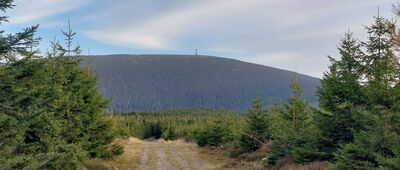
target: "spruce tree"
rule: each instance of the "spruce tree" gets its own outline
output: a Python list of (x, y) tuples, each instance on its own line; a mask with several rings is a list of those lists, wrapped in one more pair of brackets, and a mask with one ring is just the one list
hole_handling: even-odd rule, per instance
[(315, 117), (315, 112), (302, 97), (302, 91), (300, 87), (296, 81), (292, 81), (290, 85), (293, 93), (289, 98), (284, 108), (284, 112), (287, 116), (286, 120), (291, 126), (286, 134), (281, 137), (281, 142), (287, 144), (288, 154), (295, 162), (302, 163), (311, 161), (319, 159), (321, 156), (317, 148), (317, 136), (319, 136), (319, 132), (316, 126)]
[(323, 110), (318, 116), (319, 128), (321, 131), (322, 135), (320, 140), (322, 148), (318, 148), (328, 156), (324, 159), (332, 160), (333, 154), (339, 146), (341, 144), (349, 143), (353, 141), (353, 133), (365, 128), (364, 123), (360, 109), (366, 102), (365, 96), (361, 84), (363, 67), (361, 61), (364, 55), (361, 49), (361, 44), (353, 36), (353, 34), (348, 32), (344, 36), (340, 42), (338, 49), (341, 57), (337, 60), (330, 57), (331, 64), (329, 67), (329, 71), (325, 73), (321, 82), (321, 86), (317, 92), (319, 99), (320, 108)]
[(335, 154), (335, 158), (336, 162), (332, 165), (332, 169), (368, 169), (372, 168), (389, 169), (400, 169), (399, 154), (400, 137), (399, 132), (400, 117), (398, 107), (399, 92), (398, 88), (399, 64), (397, 57), (393, 51), (397, 48), (391, 38), (390, 28), (382, 17), (376, 17), (374, 24), (366, 28), (369, 34), (368, 41), (364, 43), (366, 50), (366, 54), (362, 59), (362, 72), (364, 77), (363, 88), (367, 101), (364, 110), (371, 115), (366, 129), (354, 134), (354, 142), (343, 145)]
[(249, 152), (254, 151), (260, 148), (264, 142), (265, 142), (270, 139), (270, 134), (267, 122), (267, 116), (265, 111), (263, 110), (261, 98), (257, 97), (252, 101), (252, 104), (246, 115), (246, 122), (245, 129), (239, 140), (239, 145), (243, 152)]
[(277, 135), (275, 134), (271, 145), (269, 145), (269, 152), (267, 155), (267, 163), (271, 165), (275, 164), (276, 162), (285, 157), (289, 157), (296, 162), (302, 163), (318, 159), (322, 156), (317, 149), (317, 137), (319, 134), (315, 121), (315, 112), (302, 97), (302, 90), (295, 80), (290, 83), (293, 93), (289, 98), (281, 111), (277, 110), (278, 114), (282, 114), (281, 118), (274, 116), (277, 119), (269, 121), (279, 121), (279, 124), (287, 126), (288, 127), (282, 127), (278, 126), (279, 129), (271, 129), (271, 131), (279, 131), (282, 133)]
[[(111, 129), (112, 123), (102, 114), (107, 106), (107, 102), (100, 94), (97, 87), (97, 82), (92, 72), (81, 68), (79, 58), (56, 56), (49, 58), (36, 57), (33, 49), (38, 39), (33, 38), (37, 27), (33, 26), (16, 35), (0, 36), (0, 57), (8, 63), (0, 65), (0, 137), (5, 140), (0, 141), (0, 169), (77, 169), (84, 160), (91, 157), (110, 157), (114, 153), (122, 153), (113, 151), (116, 147), (108, 146), (115, 136)], [(0, 9), (4, 10), (13, 6), (11, 1), (0, 1)], [(0, 19), (4, 21), (4, 17)]]
[(364, 77), (363, 78), (367, 80), (367, 83), (365, 84), (366, 90), (365, 90), (370, 106), (374, 106), (377, 110), (384, 109), (391, 109), (398, 98), (399, 94), (398, 90), (392, 89), (393, 86), (397, 85), (400, 74), (400, 66), (397, 57), (393, 51), (394, 49), (394, 45), (390, 39), (390, 30), (387, 26), (385, 18), (380, 17), (376, 17), (373, 25), (366, 27), (366, 29), (369, 35), (368, 41), (363, 44), (366, 49), (366, 55), (362, 59), (363, 68), (362, 72)]
[(77, 44), (74, 48), (72, 44), (75, 36), (76, 36), (76, 32), (73, 32), (71, 28), (71, 24), (69, 19), (68, 22), (68, 27), (66, 31), (62, 30), (61, 31), (65, 37), (65, 46), (67, 47), (64, 47), (59, 44), (58, 45), (58, 49), (61, 53), (62, 56), (66, 55), (69, 56), (79, 56), (82, 51), (79, 44)]
[[(39, 42), (40, 38), (36, 37), (35, 35), (38, 29), (39, 25), (33, 25), (35, 26), (28, 27), (24, 29), (20, 32), (13, 34), (6, 34), (5, 30), (0, 30), (0, 62), (11, 62), (17, 60), (21, 58), (28, 58), (26, 57), (33, 58), (34, 54), (38, 52), (37, 50), (32, 50)], [(4, 14), (8, 10), (14, 8), (13, 0), (2, 0), (0, 3), (0, 9)], [(8, 16), (0, 16), (0, 25), (4, 25), (4, 22), (8, 22)]]
[(229, 116), (225, 115), (225, 113), (221, 113), (216, 115), (218, 117), (212, 119), (210, 124), (209, 124), (203, 129), (196, 133), (196, 141), (199, 146), (207, 146), (205, 145), (220, 147), (224, 147), (228, 144), (234, 140), (234, 130), (232, 126), (232, 121), (234, 120), (230, 120)]
[(289, 119), (291, 123), (291, 127), (294, 131), (298, 131), (297, 130), (305, 127), (306, 122), (309, 118), (309, 110), (307, 102), (305, 102), (302, 98), (302, 91), (298, 84), (294, 81), (292, 81), (290, 85), (291, 89), (292, 89), (293, 93), (288, 99), (287, 103), (285, 105), (285, 110), (287, 114), (287, 119)]

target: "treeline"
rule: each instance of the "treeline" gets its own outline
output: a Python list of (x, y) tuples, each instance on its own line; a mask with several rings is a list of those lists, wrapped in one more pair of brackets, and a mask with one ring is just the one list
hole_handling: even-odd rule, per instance
[[(5, 36), (4, 31), (0, 31), (0, 59), (1, 63), (0, 68), (0, 169), (78, 169), (84, 160), (95, 157), (104, 158), (110, 158), (123, 152), (123, 147), (112, 143), (116, 135), (112, 122), (104, 115), (104, 111), (107, 107), (108, 101), (103, 98), (97, 88), (97, 82), (90, 69), (81, 69), (79, 56), (80, 48), (71, 44), (75, 34), (70, 28), (63, 32), (67, 40), (65, 46), (58, 42), (52, 42), (52, 47), (45, 57), (39, 55), (35, 48), (40, 39), (35, 36), (38, 26), (32, 26), (18, 33)], [(0, 10), (4, 11), (13, 7), (12, 0), (0, 0)], [(1, 16), (0, 22), (6, 21), (7, 17)]]
[(242, 118), (240, 114), (223, 111), (207, 109), (182, 109), (178, 110), (171, 110), (155, 112), (131, 113), (122, 114), (117, 116), (111, 116), (117, 126), (118, 132), (121, 136), (131, 136), (143, 139), (147, 139), (151, 138), (156, 139), (162, 138), (167, 140), (184, 139), (187, 141), (195, 141), (199, 133), (212, 125), (217, 121), (224, 122), (224, 128), (228, 127), (234, 129), (240, 129)]

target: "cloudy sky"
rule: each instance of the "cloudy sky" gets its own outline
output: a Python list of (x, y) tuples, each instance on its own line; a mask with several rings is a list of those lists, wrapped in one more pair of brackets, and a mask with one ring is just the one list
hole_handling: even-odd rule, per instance
[(333, 1), (317, 0), (33, 0), (15, 0), (16, 8), (6, 12), (10, 17), (10, 22), (1, 26), (10, 32), (16, 32), (29, 25), (40, 24), (39, 36), (44, 39), (39, 47), (43, 52), (48, 48), (50, 40), (55, 38), (62, 40), (60, 29), (66, 29), (68, 19), (70, 19), (74, 30), (78, 33), (77, 39), (83, 48), (86, 55), (90, 49), (90, 54), (113, 54), (117, 53), (132, 54), (194, 54), (196, 47), (200, 54), (231, 58), (299, 72), (321, 78), (329, 63), (326, 55), (337, 56), (336, 45), (342, 35), (349, 30), (361, 39), (367, 35), (362, 27), (371, 23), (379, 6), (381, 16), (391, 17), (391, 4), (397, 1), (373, 0), (337, 0)]

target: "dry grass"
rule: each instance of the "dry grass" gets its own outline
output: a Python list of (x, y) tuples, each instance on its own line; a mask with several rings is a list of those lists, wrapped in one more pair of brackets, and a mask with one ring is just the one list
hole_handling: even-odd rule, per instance
[(163, 147), (163, 148), (168, 156), (167, 158), (170, 163), (175, 167), (180, 170), (183, 170), (184, 168), (184, 166), (179, 163), (176, 157), (172, 156), (173, 154), (174, 156), (172, 149), (174, 149), (174, 146), (170, 146), (174, 144), (172, 144), (166, 143), (168, 144)]
[[(120, 139), (116, 142), (123, 145), (125, 152), (121, 155), (113, 159), (106, 160), (94, 159), (85, 162), (81, 169), (86, 170), (115, 170), (113, 169), (129, 170), (140, 169), (142, 159), (145, 147), (147, 148), (148, 159), (145, 164), (149, 169), (157, 169), (157, 164), (159, 160), (157, 153), (157, 150), (162, 149), (166, 152), (168, 162), (174, 167), (178, 169), (221, 169), (228, 170), (232, 169), (257, 170), (269, 169), (292, 170), (326, 170), (327, 168), (325, 162), (312, 162), (304, 165), (295, 163), (289, 159), (284, 159), (278, 162), (274, 167), (266, 168), (261, 160), (261, 159), (265, 157), (267, 152), (267, 147), (263, 146), (260, 150), (250, 153), (244, 153), (235, 158), (229, 158), (228, 154), (226, 149), (205, 147), (201, 148), (192, 143), (189, 143), (182, 140), (170, 141), (158, 140), (148, 141), (144, 141), (134, 138), (127, 139)], [(178, 160), (182, 159), (185, 159), (184, 168)]]
[[(226, 164), (225, 164), (224, 168), (229, 169), (242, 169), (261, 170), (266, 169), (261, 160), (263, 158), (266, 156), (267, 149), (266, 144), (259, 149), (259, 150), (249, 153), (243, 153), (239, 155), (235, 158), (230, 159), (230, 161)], [(230, 150), (231, 152), (233, 151), (231, 150)]]
[(113, 168), (106, 163), (105, 164), (104, 160), (97, 159), (94, 159), (86, 161), (82, 167), (79, 169), (84, 170), (112, 170)]
[(154, 147), (149, 147), (149, 152), (148, 150), (149, 157), (149, 161), (148, 159), (147, 165), (149, 169), (156, 169), (157, 165), (158, 158), (157, 155), (156, 151)]
[(298, 164), (289, 164), (284, 166), (279, 169), (281, 170), (326, 170), (328, 169), (325, 163), (323, 162), (311, 162), (309, 163), (304, 165)]
[(326, 163), (322, 162), (311, 162), (307, 164), (297, 164), (295, 163), (291, 160), (286, 158), (277, 163), (275, 166), (271, 167), (267, 167), (263, 164), (262, 159), (267, 155), (268, 151), (268, 144), (265, 144), (258, 150), (254, 152), (248, 153), (244, 153), (239, 155), (235, 158), (230, 159), (222, 168), (223, 169), (241, 169), (262, 170), (266, 169), (279, 170), (327, 170), (327, 168)]
[(270, 169), (283, 170), (326, 170), (328, 169), (325, 162), (320, 162), (316, 161), (305, 164), (298, 164), (294, 163), (291, 159), (287, 158), (284, 159), (280, 161), (273, 167)]
[(115, 142), (124, 146), (124, 152), (123, 154), (112, 159), (107, 160), (95, 159), (89, 160), (85, 162), (82, 169), (95, 170), (101, 170), (120, 169), (127, 170), (131, 169), (134, 170), (139, 168), (138, 165), (140, 164), (140, 160), (143, 150), (142, 145), (142, 141), (138, 139), (134, 138), (130, 138), (126, 139), (119, 139)]

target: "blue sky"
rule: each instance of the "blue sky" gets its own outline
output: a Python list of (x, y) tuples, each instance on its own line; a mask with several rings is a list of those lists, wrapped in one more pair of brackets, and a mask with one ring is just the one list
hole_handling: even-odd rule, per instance
[(381, 15), (388, 17), (392, 16), (391, 10), (393, 1), (375, 0), (337, 0), (333, 1), (313, 0), (188, 0), (15, 0), (16, 8), (6, 12), (10, 17), (10, 22), (2, 25), (8, 32), (16, 32), (29, 25), (40, 24), (39, 36), (43, 39), (39, 47), (44, 52), (49, 45), (49, 41), (55, 37), (62, 41), (60, 29), (66, 29), (68, 19), (71, 19), (72, 27), (78, 34), (77, 40), (84, 50), (84, 54), (88, 54), (89, 48), (91, 54), (194, 54), (196, 47), (200, 54), (231, 58), (280, 68), (319, 77), (326, 70), (329, 63), (327, 55), (337, 57), (336, 45), (345, 32), (349, 30), (362, 40), (366, 35), (363, 26), (371, 24), (379, 6)]

